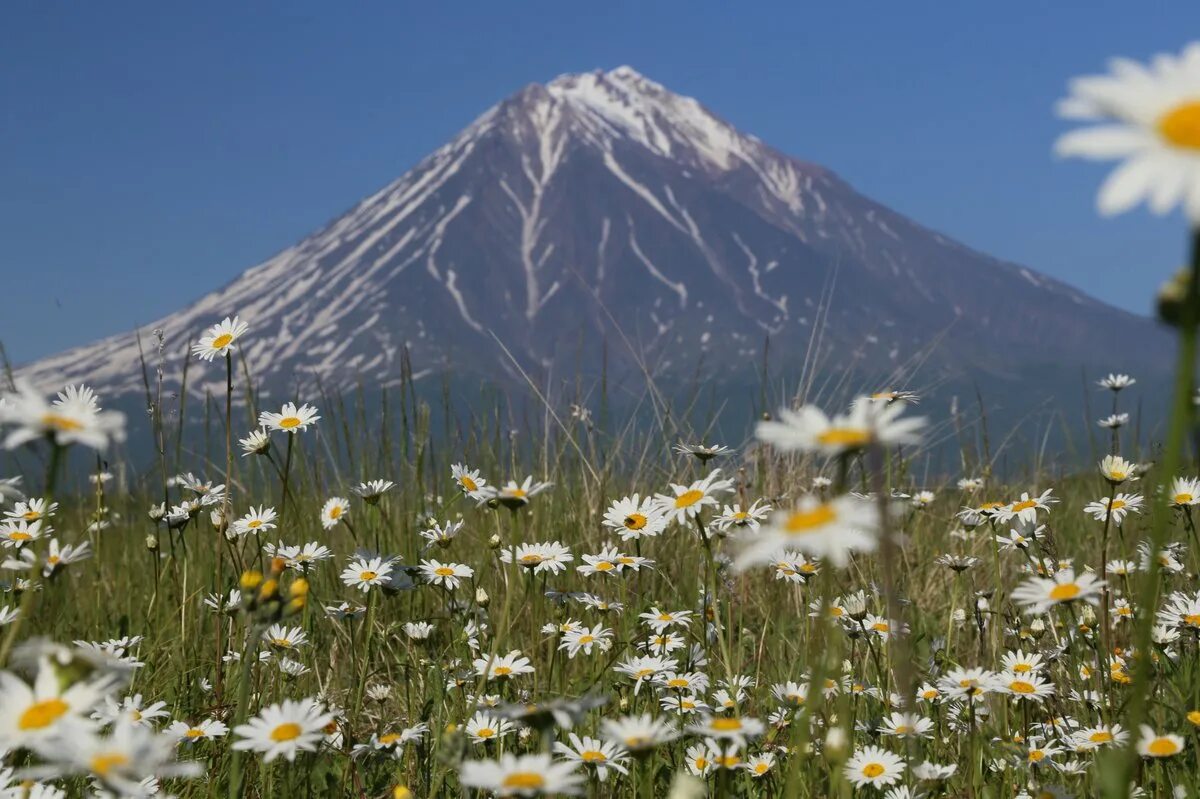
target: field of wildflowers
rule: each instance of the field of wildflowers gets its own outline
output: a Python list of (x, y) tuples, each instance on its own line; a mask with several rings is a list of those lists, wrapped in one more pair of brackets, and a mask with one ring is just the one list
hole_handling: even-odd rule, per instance
[[(148, 392), (157, 462), (139, 475), (114, 467), (127, 424), (87, 387), (72, 386), (50, 399), (27, 383), (10, 379), (0, 402), (0, 423), (14, 472), (0, 482), (0, 754), (0, 797), (188, 797), (701, 796), (1066, 797), (1195, 796), (1200, 784), (1200, 558), (1195, 519), (1200, 480), (1184, 446), (1193, 427), (1198, 255), (1161, 296), (1163, 318), (1179, 327), (1180, 353), (1171, 427), (1159, 448), (1143, 453), (1125, 433), (1134, 377), (1112, 373), (1093, 388), (1106, 396), (1106, 453), (1087, 471), (1000, 479), (987, 458), (964, 448), (961, 473), (932, 478), (911, 467), (936, 420), (908, 390), (870, 391), (835, 409), (799, 400), (759, 422), (750, 441), (731, 448), (663, 426), (652, 436), (603, 429), (584, 408), (546, 409), (555, 435), (509, 437), (483, 417), (435, 444), (427, 409), (416, 401), (370, 419), (344, 404), (261, 406), (236, 365), (253, 326), (233, 316), (213, 325), (193, 346), (193, 356), (225, 365), (224, 414), (204, 454), (184, 447), (153, 385)], [(1144, 198), (1160, 212), (1181, 204), (1200, 217), (1200, 47), (1143, 66), (1119, 61), (1109, 75), (1078, 80), (1063, 112), (1111, 122), (1064, 136), (1063, 153), (1127, 159), (1100, 192), (1101, 210), (1119, 211)]]

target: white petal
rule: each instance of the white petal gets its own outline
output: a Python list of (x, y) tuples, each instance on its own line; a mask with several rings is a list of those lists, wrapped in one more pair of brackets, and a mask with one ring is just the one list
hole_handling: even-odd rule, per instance
[(1104, 125), (1079, 129), (1066, 133), (1058, 139), (1055, 145), (1055, 152), (1061, 156), (1075, 156), (1101, 160), (1125, 157), (1144, 149), (1153, 142), (1147, 131), (1127, 125)]
[(1107, 216), (1124, 212), (1139, 202), (1151, 188), (1155, 175), (1155, 170), (1151, 168), (1145, 159), (1133, 158), (1118, 166), (1106, 179), (1099, 192), (1097, 199), (1097, 206), (1100, 213)]

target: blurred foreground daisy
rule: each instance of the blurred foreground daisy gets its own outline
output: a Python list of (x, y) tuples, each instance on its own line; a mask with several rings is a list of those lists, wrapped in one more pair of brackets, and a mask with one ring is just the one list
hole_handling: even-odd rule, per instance
[(795, 410), (784, 409), (779, 412), (779, 421), (761, 421), (756, 428), (756, 436), (760, 441), (772, 445), (781, 451), (806, 451), (834, 455), (862, 449), (872, 444), (890, 446), (919, 443), (919, 433), (927, 421), (922, 417), (899, 418), (906, 408), (905, 402), (880, 403), (869, 401), (855, 401), (847, 413), (829, 417), (816, 406), (808, 405)]
[(1099, 211), (1106, 215), (1121, 213), (1145, 200), (1153, 212), (1163, 214), (1182, 204), (1190, 220), (1200, 223), (1200, 43), (1191, 43), (1178, 55), (1160, 54), (1148, 65), (1125, 59), (1113, 59), (1108, 74), (1077, 78), (1070, 82), (1070, 95), (1058, 104), (1059, 114), (1067, 118), (1108, 123), (1078, 129), (1061, 136), (1054, 147), (1058, 154), (1100, 160), (1124, 160), (1105, 180), (1096, 199)]
[(18, 380), (13, 392), (6, 394), (0, 404), (0, 423), (13, 426), (4, 441), (5, 448), (12, 449), (39, 438), (50, 437), (59, 447), (77, 443), (98, 450), (106, 449), (110, 441), (123, 442), (125, 435), (125, 417), (121, 412), (101, 410), (96, 394), (87, 386), (67, 386), (51, 404), (27, 382)]

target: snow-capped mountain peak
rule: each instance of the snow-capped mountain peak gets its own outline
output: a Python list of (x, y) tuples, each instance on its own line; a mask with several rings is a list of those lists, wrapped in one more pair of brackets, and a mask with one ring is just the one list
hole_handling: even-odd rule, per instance
[[(1076, 361), (1100, 353), (1138, 352), (1156, 333), (1148, 321), (1115, 311), (1054, 280), (983, 255), (919, 225), (858, 193), (825, 169), (781, 153), (716, 116), (694, 99), (673, 93), (628, 66), (571, 75), (527, 87), (499, 103), (408, 172), (318, 231), (184, 309), (143, 325), (143, 347), (150, 348), (148, 330), (160, 328), (173, 359), (212, 322), (239, 312), (253, 327), (242, 351), (259, 381), (286, 388), (317, 374), (327, 384), (394, 381), (407, 348), (418, 373), (448, 371), (502, 378), (513, 371), (496, 338), (530, 369), (562, 360), (590, 370), (605, 340), (618, 341), (633, 364), (667, 373), (700, 359), (718, 366), (738, 363), (760, 352), (767, 335), (781, 360), (799, 359), (820, 319), (823, 347), (839, 349), (842, 361), (897, 363), (953, 328), (932, 363), (979, 365), (1003, 372), (1035, 359)], [(141, 391), (141, 358), (135, 336), (124, 334), (29, 365), (21, 373), (50, 388), (85, 379), (111, 394)], [(221, 380), (217, 367), (197, 366), (188, 378), (194, 391)]]

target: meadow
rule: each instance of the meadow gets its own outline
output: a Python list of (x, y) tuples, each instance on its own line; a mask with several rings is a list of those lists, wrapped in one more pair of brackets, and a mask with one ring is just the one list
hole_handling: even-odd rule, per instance
[[(0, 393), (0, 426), (11, 472), (0, 475), (0, 572), (0, 797), (414, 797), (571, 795), (661, 797), (1189, 797), (1200, 783), (1200, 548), (1195, 523), (1200, 481), (1187, 445), (1195, 430), (1197, 326), (1200, 321), (1200, 233), (1193, 232), (1191, 264), (1162, 289), (1159, 316), (1178, 329), (1178, 361), (1172, 394), (1140, 398), (1170, 406), (1170, 428), (1145, 451), (1129, 430), (1137, 377), (1112, 373), (1089, 387), (1104, 411), (1096, 455), (1076, 470), (1048, 473), (1040, 453), (1001, 474), (984, 424), (970, 426), (902, 387), (871, 386), (861, 393), (790, 391), (743, 442), (714, 442), (648, 386), (649, 428), (592, 406), (544, 400), (535, 418), (441, 412), (445, 435), (434, 435), (432, 409), (404, 389), (370, 412), (354, 398), (331, 394), (266, 401), (240, 355), (256, 331), (235, 316), (197, 332), (191, 355), (224, 372), (224, 390), (197, 408), (164, 384), (162, 363), (145, 370), (151, 466), (134, 470), (123, 455), (128, 421), (83, 385), (50, 395), (9, 373)], [(1118, 60), (1108, 75), (1076, 80), (1062, 114), (1111, 124), (1071, 131), (1057, 145), (1061, 154), (1125, 160), (1098, 194), (1100, 211), (1114, 214), (1144, 200), (1157, 212), (1181, 206), (1200, 229), (1200, 44), (1144, 65)], [(926, 450), (957, 440), (960, 468), (949, 474), (929, 470)]]

